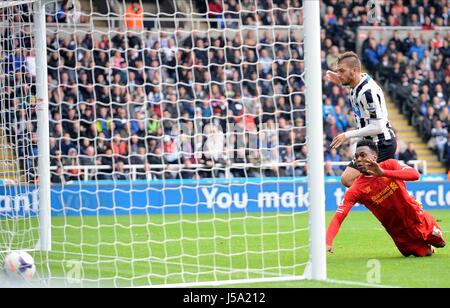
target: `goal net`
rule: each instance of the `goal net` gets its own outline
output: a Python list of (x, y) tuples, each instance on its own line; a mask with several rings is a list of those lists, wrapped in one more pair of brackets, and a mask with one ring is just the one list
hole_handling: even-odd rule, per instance
[[(311, 278), (324, 279), (324, 238), (321, 212), (312, 215), (308, 197), (313, 179), (317, 185), (316, 201), (323, 199), (323, 161), (320, 111), (314, 114), (305, 107), (309, 99), (321, 100), (320, 60), (316, 62), (317, 51), (305, 47), (305, 5), (300, 1), (213, 0), (185, 1), (52, 0), (35, 2), (46, 21), (44, 32), (35, 29), (30, 1), (14, 5), (1, 3), (1, 68), (0, 179), (0, 242), (1, 250), (36, 249), (35, 259), (41, 264), (39, 276), (51, 285), (82, 286), (122, 286), (195, 285)], [(46, 66), (37, 66), (32, 30), (44, 45)], [(40, 135), (38, 110), (48, 113), (48, 137), (45, 124)], [(308, 96), (307, 85), (315, 77), (318, 97)], [(39, 168), (38, 158), (45, 162), (48, 146), (50, 168)], [(311, 24), (319, 27), (318, 9), (312, 11)], [(47, 186), (51, 187), (50, 203), (42, 189)], [(46, 204), (51, 204), (51, 212), (45, 213)], [(317, 217), (312, 229), (310, 216)], [(47, 140), (38, 151), (40, 139)], [(311, 154), (311, 146), (319, 150)]]
[(0, 251), (3, 253), (7, 251), (19, 249), (34, 249), (38, 236), (37, 224), (35, 219), (36, 209), (33, 205), (37, 204), (36, 186), (37, 174), (37, 119), (35, 110), (36, 104), (36, 80), (35, 51), (31, 24), (32, 20), (32, 13), (31, 4), (25, 2), (21, 5), (7, 5), (11, 3), (3, 1), (0, 4), (0, 130)]
[[(0, 1), (0, 259), (2, 264), (5, 255), (14, 250), (35, 251), (35, 257), (41, 273), (45, 271), (46, 257), (40, 253), (51, 249), (50, 234), (50, 186), (49, 177), (44, 175), (43, 169), (49, 170), (48, 139), (48, 124), (46, 91), (45, 68), (46, 49), (45, 44), (45, 31), (39, 31), (38, 23), (43, 30), (46, 22), (38, 8), (37, 1), (24, 0), (22, 1)], [(4, 280), (0, 276), (0, 283), (3, 287)]]

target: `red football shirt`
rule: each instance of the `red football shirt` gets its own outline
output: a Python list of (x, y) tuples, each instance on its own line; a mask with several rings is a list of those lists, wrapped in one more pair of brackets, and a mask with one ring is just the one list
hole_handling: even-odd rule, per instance
[(327, 232), (327, 245), (331, 245), (343, 221), (353, 206), (357, 203), (363, 204), (375, 215), (385, 228), (388, 233), (393, 237), (408, 231), (414, 225), (420, 222), (421, 205), (411, 196), (407, 193), (405, 181), (411, 181), (418, 180), (420, 176), (416, 170), (408, 166), (399, 164), (396, 160), (391, 159), (380, 163), (380, 167), (385, 171), (384, 176), (380, 177), (361, 175), (354, 183), (349, 190), (345, 193), (343, 202), (338, 208), (331, 222)]

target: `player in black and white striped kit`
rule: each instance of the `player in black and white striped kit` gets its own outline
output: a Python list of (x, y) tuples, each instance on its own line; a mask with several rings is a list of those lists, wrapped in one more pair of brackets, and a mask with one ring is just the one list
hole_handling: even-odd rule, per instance
[[(379, 85), (368, 75), (361, 72), (361, 63), (358, 55), (352, 52), (346, 52), (338, 57), (336, 73), (328, 70), (326, 76), (329, 81), (339, 84), (350, 87), (350, 99), (353, 110), (356, 117), (358, 129), (342, 133), (335, 137), (330, 145), (331, 148), (339, 148), (348, 138), (370, 139), (376, 143), (379, 151), (378, 162), (395, 158), (395, 154), (397, 146), (396, 138), (388, 119), (388, 115), (383, 92)], [(347, 167), (341, 177), (341, 183), (349, 188), (360, 174), (353, 160)]]

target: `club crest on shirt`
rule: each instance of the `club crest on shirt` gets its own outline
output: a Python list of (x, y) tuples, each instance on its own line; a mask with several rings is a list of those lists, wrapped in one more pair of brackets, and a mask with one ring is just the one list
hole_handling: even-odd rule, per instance
[(390, 185), (391, 189), (395, 191), (395, 190), (399, 188), (399, 187), (395, 182), (391, 182)]

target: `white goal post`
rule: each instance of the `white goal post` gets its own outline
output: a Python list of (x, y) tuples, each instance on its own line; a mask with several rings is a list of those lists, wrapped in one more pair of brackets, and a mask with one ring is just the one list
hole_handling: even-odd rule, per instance
[[(28, 0), (24, 1), (0, 1), (1, 18), (0, 35), (1, 39), (2, 81), (2, 111), (1, 128), (3, 137), (1, 146), (3, 151), (2, 156), (2, 167), (0, 171), (0, 179), (3, 183), (2, 204), (2, 229), (12, 228), (2, 235), (1, 252), (5, 253), (11, 250), (30, 250), (51, 251), (50, 171), (48, 102), (46, 32), (44, 5), (46, 1)], [(29, 100), (30, 105), (36, 111), (24, 111), (23, 124), (34, 126), (32, 130), (21, 131), (19, 136), (17, 124), (15, 100)], [(36, 153), (30, 153), (29, 149), (30, 143), (36, 143), (37, 149)], [(28, 232), (16, 226), (22, 223), (29, 223)], [(24, 64), (20, 62), (22, 56), (28, 56)], [(18, 80), (18, 74), (24, 74), (24, 80)], [(7, 211), (12, 208), (16, 211), (11, 216)], [(39, 209), (33, 205), (39, 200)], [(37, 226), (33, 223), (37, 221)]]
[(318, 104), (322, 101), (322, 74), (320, 60), (320, 10), (318, 1), (304, 1), (305, 21), (305, 67), (307, 90), (306, 89), (307, 114), (306, 116), (308, 120), (306, 124), (308, 137), (307, 142), (309, 144), (308, 165), (311, 171), (308, 178), (308, 188), (310, 193), (311, 249), (311, 278), (317, 280), (325, 280), (327, 276), (326, 271), (325, 223), (325, 194), (324, 171), (323, 167), (324, 162), (323, 153), (323, 145), (322, 104)]
[[(255, 0), (186, 1), (184, 6), (158, 0), (154, 2), (114, 0), (26, 0), (22, 1), (0, 1), (0, 64), (4, 77), (0, 79), (0, 148), (9, 149), (0, 154), (0, 255), (12, 250), (33, 251), (38, 267), (37, 278), (46, 286), (208, 286), (263, 282), (327, 279), (325, 236), (325, 204), (322, 111), (322, 85), (319, 1), (290, 1), (272, 6)], [(23, 43), (23, 33), (27, 33), (31, 45)]]
[(39, 226), (40, 230), (38, 246), (41, 251), (51, 251), (51, 202), (50, 179), (50, 161), (49, 128), (48, 88), (47, 69), (46, 22), (45, 5), (49, 0), (40, 0), (35, 3), (35, 26), (36, 56), (36, 105), (38, 132), (38, 150), (39, 200)]

